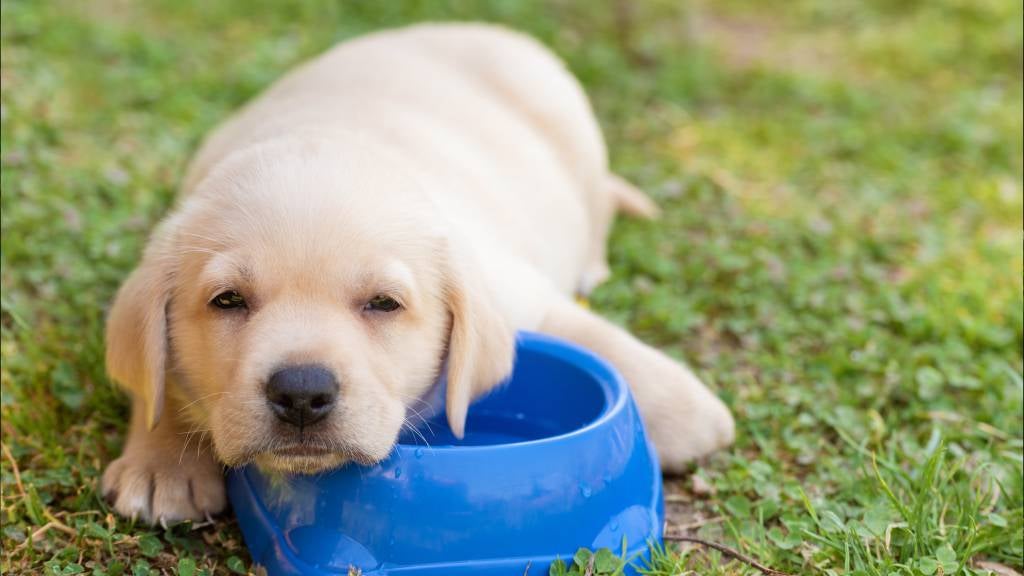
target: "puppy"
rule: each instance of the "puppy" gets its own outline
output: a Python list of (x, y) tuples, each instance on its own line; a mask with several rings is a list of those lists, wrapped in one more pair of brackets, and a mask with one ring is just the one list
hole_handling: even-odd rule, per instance
[(651, 217), (658, 211), (647, 197), (610, 172), (601, 132), (581, 87), (555, 57), (535, 41), (497, 26), (423, 25), (372, 34), (342, 44), (285, 76), (210, 135), (190, 165), (176, 210), (156, 230), (139, 265), (117, 294), (107, 326), (107, 364), (110, 375), (133, 395), (132, 421), (124, 452), (105, 472), (101, 489), (119, 513), (153, 522), (198, 519), (225, 508), (222, 467), (255, 463), (269, 470), (314, 474), (349, 462), (372, 463), (387, 457), (410, 411), (446, 371), (445, 411), (453, 433), (462, 435), (469, 403), (510, 374), (516, 329), (536, 330), (581, 343), (611, 361), (629, 383), (665, 470), (678, 470), (686, 462), (732, 442), (734, 426), (729, 411), (688, 369), (572, 301), (608, 276), (605, 245), (613, 215), (620, 211)]

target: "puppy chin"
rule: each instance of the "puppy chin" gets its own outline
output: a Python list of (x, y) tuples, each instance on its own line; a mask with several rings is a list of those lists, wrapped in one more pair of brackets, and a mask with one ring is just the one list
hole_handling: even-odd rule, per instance
[(341, 466), (351, 460), (341, 453), (333, 453), (310, 455), (299, 454), (293, 455), (273, 453), (262, 453), (255, 458), (254, 463), (263, 471), (290, 474), (315, 474), (327, 471)]

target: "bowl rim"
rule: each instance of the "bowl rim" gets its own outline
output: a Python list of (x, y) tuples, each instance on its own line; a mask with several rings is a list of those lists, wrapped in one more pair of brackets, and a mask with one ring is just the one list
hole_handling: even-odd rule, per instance
[[(605, 397), (605, 403), (598, 415), (581, 427), (558, 434), (535, 439), (497, 444), (428, 446), (395, 442), (391, 456), (413, 455), (418, 450), (446, 453), (461, 452), (478, 452), (540, 447), (563, 442), (588, 435), (597, 429), (602, 428), (627, 409), (629, 397), (626, 383), (618, 371), (605, 360), (586, 348), (563, 339), (532, 331), (518, 330), (515, 337), (517, 362), (520, 349), (529, 348), (531, 352), (538, 352), (575, 366), (593, 378), (600, 387)], [(507, 379), (495, 387), (491, 392), (507, 384)], [(486, 397), (489, 392), (473, 400), (477, 401)]]

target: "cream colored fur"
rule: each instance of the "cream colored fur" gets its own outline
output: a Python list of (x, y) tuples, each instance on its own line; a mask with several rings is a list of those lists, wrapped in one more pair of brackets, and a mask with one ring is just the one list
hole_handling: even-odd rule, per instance
[[(342, 44), (287, 75), (209, 136), (186, 174), (180, 204), (155, 233), (140, 265), (118, 293), (108, 324), (108, 370), (134, 397), (133, 420), (124, 454), (107, 468), (102, 485), (118, 512), (156, 522), (200, 518), (225, 506), (221, 466), (254, 463), (289, 472), (317, 472), (349, 461), (372, 462), (386, 457), (407, 419), (447, 365), (446, 409), (452, 429), (461, 435), (470, 401), (502, 380), (512, 367), (514, 329), (539, 330), (579, 342), (611, 360), (628, 379), (666, 470), (731, 443), (734, 424), (727, 409), (685, 367), (571, 301), (606, 278), (605, 243), (616, 211), (654, 217), (658, 209), (647, 197), (609, 171), (604, 142), (584, 93), (562, 64), (536, 41), (500, 27), (462, 24), (417, 26), (369, 35)], [(300, 436), (274, 422), (262, 390), (276, 367), (305, 361), (326, 365), (341, 382), (340, 402), (324, 423)], [(248, 310), (218, 310), (208, 303), (223, 290), (236, 290), (247, 298)], [(364, 304), (381, 293), (396, 298), (404, 307), (390, 314), (364, 310)]]

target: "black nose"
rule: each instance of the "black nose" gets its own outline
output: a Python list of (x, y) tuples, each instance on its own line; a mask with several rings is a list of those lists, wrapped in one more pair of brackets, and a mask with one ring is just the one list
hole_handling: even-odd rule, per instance
[(271, 408), (280, 420), (299, 427), (308, 426), (324, 418), (334, 406), (338, 392), (338, 383), (331, 371), (320, 365), (298, 365), (280, 369), (271, 376), (267, 385), (266, 392)]

